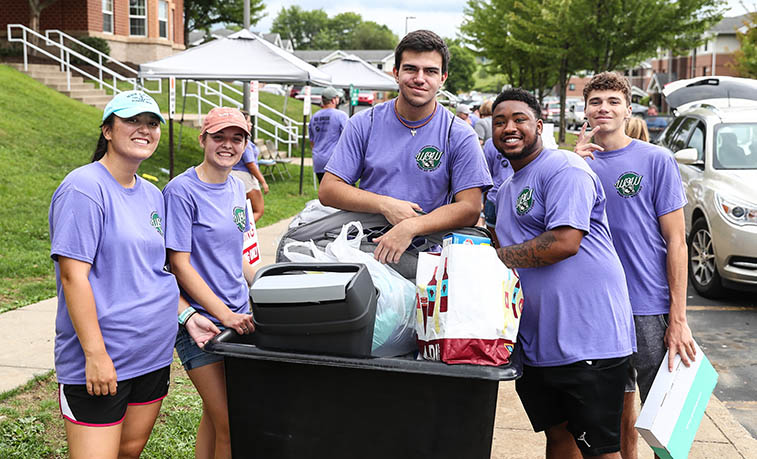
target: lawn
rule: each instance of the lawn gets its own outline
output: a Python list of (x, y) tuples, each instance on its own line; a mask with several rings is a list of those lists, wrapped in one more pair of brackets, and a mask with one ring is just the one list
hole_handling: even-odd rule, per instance
[[(73, 100), (4, 65), (0, 65), (0, 80), (2, 84), (0, 95), (0, 158), (3, 165), (0, 175), (0, 194), (4, 202), (0, 209), (0, 313), (56, 295), (53, 266), (49, 257), (48, 212), (50, 197), (68, 172), (89, 162), (99, 134), (100, 110)], [(266, 197), (266, 212), (257, 225), (263, 227), (295, 214), (304, 207), (305, 202), (316, 197), (310, 181), (312, 177), (312, 169), (307, 167), (304, 174), (306, 181), (303, 197), (298, 195), (299, 165), (288, 165), (292, 179), (270, 181), (271, 191)], [(175, 126), (175, 170), (177, 174), (202, 161), (202, 152), (197, 141), (198, 131), (192, 128)], [(156, 185), (161, 188), (168, 182), (168, 127), (163, 125), (163, 133), (156, 153), (141, 165), (139, 173), (157, 177)]]

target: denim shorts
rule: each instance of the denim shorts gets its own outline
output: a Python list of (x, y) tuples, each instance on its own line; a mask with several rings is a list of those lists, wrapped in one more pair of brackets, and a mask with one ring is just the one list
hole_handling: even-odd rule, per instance
[[(219, 361), (223, 361), (223, 356), (209, 353), (204, 351), (198, 347), (187, 331), (185, 327), (180, 326), (177, 334), (175, 346), (177, 353), (184, 368), (187, 371), (214, 363)], [(219, 330), (223, 331), (225, 327), (218, 326)]]
[(641, 401), (645, 401), (667, 350), (664, 342), (664, 338), (668, 325), (668, 314), (640, 316), (634, 316), (637, 344), (637, 352), (632, 354), (629, 375), (626, 384), (626, 392), (633, 392), (638, 383)]
[(484, 204), (484, 214), (486, 225), (492, 227), (496, 227), (496, 219), (497, 217), (496, 212), (496, 208), (495, 204), (491, 201), (487, 199)]

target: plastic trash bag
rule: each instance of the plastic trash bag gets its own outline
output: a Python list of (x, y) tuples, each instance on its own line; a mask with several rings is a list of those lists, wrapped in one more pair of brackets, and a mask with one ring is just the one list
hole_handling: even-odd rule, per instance
[[(362, 263), (367, 267), (375, 287), (379, 290), (372, 346), (372, 355), (379, 357), (388, 357), (406, 354), (417, 350), (415, 327), (415, 285), (390, 267), (375, 260), (373, 255), (360, 250), (360, 245), (364, 235), (362, 225), (358, 220), (344, 225), (338, 237), (327, 245), (324, 253), (312, 241), (287, 243), (284, 249), (284, 255), (293, 262), (333, 262)], [(357, 236), (352, 239), (347, 238), (351, 228), (357, 229)]]

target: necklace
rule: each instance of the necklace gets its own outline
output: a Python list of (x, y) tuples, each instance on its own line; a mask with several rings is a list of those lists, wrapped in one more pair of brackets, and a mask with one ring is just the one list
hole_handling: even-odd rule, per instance
[(435, 115), (437, 107), (437, 102), (435, 101), (434, 109), (430, 117), (426, 121), (421, 124), (417, 126), (412, 126), (406, 123), (401, 117), (398, 111), (397, 106), (397, 100), (395, 100), (394, 106), (394, 110), (396, 117), (401, 124), (409, 129), (412, 135), (415, 136), (418, 129), (428, 124), (432, 120)]

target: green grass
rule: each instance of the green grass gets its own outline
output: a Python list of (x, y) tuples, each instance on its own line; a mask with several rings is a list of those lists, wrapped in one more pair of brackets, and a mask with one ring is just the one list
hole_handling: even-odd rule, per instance
[[(102, 111), (69, 98), (4, 65), (0, 65), (0, 157), (0, 194), (3, 200), (0, 210), (0, 313), (56, 295), (53, 266), (49, 257), (48, 214), (51, 195), (69, 171), (89, 162), (98, 137)], [(293, 178), (268, 182), (272, 190), (266, 197), (266, 211), (258, 226), (262, 227), (295, 214), (303, 208), (305, 202), (316, 197), (312, 184), (312, 170), (306, 167), (304, 195), (298, 196), (299, 167), (293, 163), (289, 168)], [(175, 174), (201, 162), (202, 153), (197, 140), (198, 130), (187, 127), (182, 128), (179, 148), (179, 127), (175, 125)], [(164, 125), (161, 140), (155, 155), (143, 163), (139, 171), (158, 178), (157, 187), (162, 188), (168, 181), (168, 174), (162, 170), (168, 168), (168, 127)]]
[[(0, 458), (67, 458), (67, 449), (64, 422), (60, 415), (57, 398), (57, 385), (55, 374), (51, 374), (34, 379), (19, 389), (0, 395)], [(171, 370), (171, 384), (168, 395), (164, 400), (159, 416), (142, 456), (146, 458), (194, 458), (194, 444), (203, 402), (176, 358)]]

